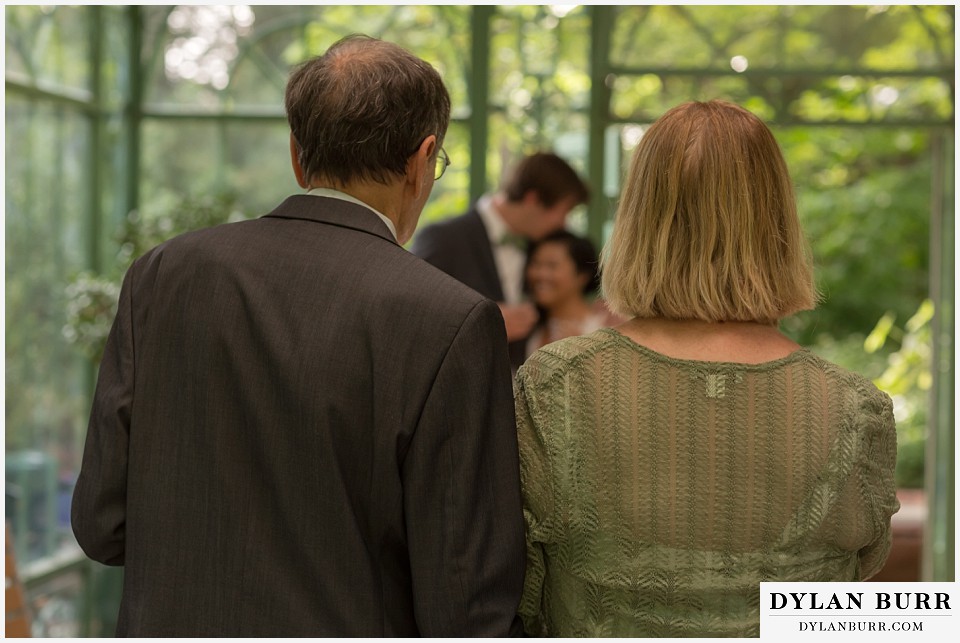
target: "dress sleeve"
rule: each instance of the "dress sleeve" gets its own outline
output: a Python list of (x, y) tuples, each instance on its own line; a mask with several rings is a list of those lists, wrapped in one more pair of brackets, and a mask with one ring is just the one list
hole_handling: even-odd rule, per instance
[(543, 585), (546, 572), (544, 545), (554, 540), (553, 526), (554, 492), (547, 442), (543, 432), (549, 428), (542, 425), (543, 415), (540, 411), (544, 402), (531, 375), (536, 370), (535, 357), (519, 370), (515, 395), (520, 461), (521, 486), (523, 491), (523, 510), (526, 526), (527, 569), (519, 611), (527, 634), (534, 636), (548, 635), (542, 614)]
[(892, 409), (892, 402), (889, 396), (871, 386), (866, 392), (861, 408), (861, 420), (864, 424), (866, 446), (861, 463), (861, 488), (870, 516), (873, 539), (859, 551), (861, 578), (865, 580), (880, 571), (889, 554), (892, 540), (891, 517), (899, 508), (894, 477), (897, 455), (896, 427)]
[(134, 266), (127, 271), (121, 289), (117, 313), (110, 331), (101, 362), (87, 433), (81, 467), (72, 500), (71, 523), (77, 542), (90, 558), (108, 565), (123, 565), (125, 558), (125, 535), (128, 447), (134, 389), (134, 349), (132, 316), (132, 296)]

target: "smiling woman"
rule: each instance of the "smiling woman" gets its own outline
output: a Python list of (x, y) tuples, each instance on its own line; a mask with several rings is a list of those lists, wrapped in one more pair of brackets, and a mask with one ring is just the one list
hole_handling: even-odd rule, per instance
[(586, 334), (616, 322), (601, 302), (591, 302), (590, 298), (597, 290), (599, 284), (597, 252), (589, 239), (579, 237), (565, 230), (549, 235), (536, 244), (530, 253), (526, 272), (527, 286), (531, 298), (541, 312), (541, 321), (527, 342), (527, 355), (550, 343), (571, 336)]

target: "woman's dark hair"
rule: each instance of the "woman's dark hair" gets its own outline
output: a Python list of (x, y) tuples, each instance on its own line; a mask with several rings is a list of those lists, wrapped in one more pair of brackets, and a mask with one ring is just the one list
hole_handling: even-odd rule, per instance
[(404, 174), (408, 160), (428, 135), (436, 135), (439, 151), (449, 123), (450, 98), (440, 76), (433, 67), (395, 44), (361, 35), (352, 35), (338, 41), (321, 56), (309, 60), (292, 71), (285, 94), (285, 105), (292, 134), (297, 145), (298, 159), (307, 179), (322, 177), (343, 184), (359, 179), (387, 183)]
[(597, 252), (593, 243), (587, 238), (578, 236), (566, 230), (559, 230), (544, 237), (531, 246), (528, 256), (528, 264), (539, 246), (551, 243), (563, 245), (574, 263), (577, 273), (589, 277), (583, 289), (583, 294), (588, 295), (594, 293), (599, 289), (600, 281), (598, 265), (599, 261)]

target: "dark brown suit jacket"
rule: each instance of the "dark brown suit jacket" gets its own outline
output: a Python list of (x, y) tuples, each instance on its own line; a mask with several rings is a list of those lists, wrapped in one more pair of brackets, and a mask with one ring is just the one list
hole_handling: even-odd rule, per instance
[[(410, 251), (481, 294), (497, 302), (504, 301), (503, 290), (487, 231), (475, 205), (465, 214), (427, 226), (417, 232)], [(526, 339), (509, 343), (511, 363), (515, 370), (525, 359)]]
[(124, 279), (119, 307), (100, 370), (81, 471), (73, 501), (73, 527), (79, 543), (94, 560), (126, 567), (118, 634), (134, 636), (493, 636), (519, 632), (516, 614), (524, 574), (524, 539), (511, 382), (502, 317), (494, 304), (398, 246), (382, 222), (364, 207), (334, 199), (299, 194), (262, 218), (185, 234), (155, 248), (134, 263)]

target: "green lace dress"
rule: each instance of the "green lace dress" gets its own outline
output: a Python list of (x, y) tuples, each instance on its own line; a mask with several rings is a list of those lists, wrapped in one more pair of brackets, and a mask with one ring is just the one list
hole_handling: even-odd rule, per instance
[(759, 635), (759, 582), (764, 581), (848, 581), (865, 579), (880, 569), (890, 550), (890, 516), (898, 510), (894, 481), (896, 439), (891, 400), (867, 380), (802, 349), (782, 359), (754, 365), (673, 359), (641, 346), (610, 328), (551, 344), (534, 354), (518, 372), (516, 398), (529, 565), (520, 610), (528, 634), (555, 636), (742, 637)]

